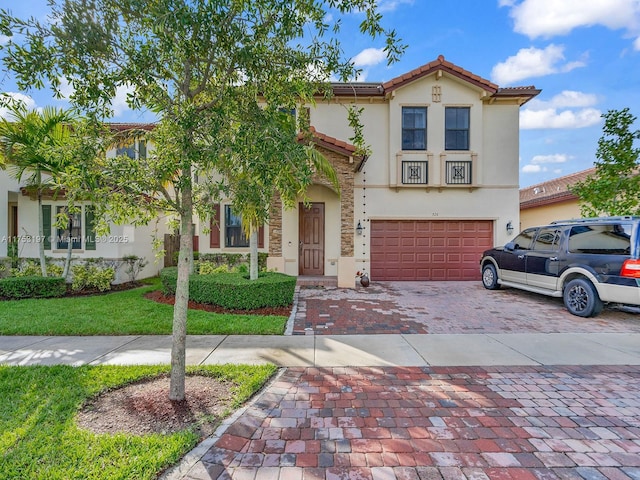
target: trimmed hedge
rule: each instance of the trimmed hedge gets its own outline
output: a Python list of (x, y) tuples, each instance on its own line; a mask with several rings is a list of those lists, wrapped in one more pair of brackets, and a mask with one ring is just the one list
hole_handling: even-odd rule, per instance
[[(292, 305), (296, 282), (296, 277), (274, 272), (260, 273), (258, 279), (252, 281), (242, 274), (238, 273), (220, 273), (208, 275), (191, 275), (189, 282), (189, 296), (190, 300), (201, 303), (211, 304), (231, 309), (246, 310), (267, 307), (287, 306)], [(164, 293), (168, 295), (174, 295), (177, 281), (177, 267), (169, 267), (162, 270), (160, 274)]]
[(24, 276), (26, 277), (10, 277), (0, 279), (0, 298), (12, 299), (33, 298), (43, 298), (60, 297), (65, 295), (67, 290), (65, 279), (61, 277)]

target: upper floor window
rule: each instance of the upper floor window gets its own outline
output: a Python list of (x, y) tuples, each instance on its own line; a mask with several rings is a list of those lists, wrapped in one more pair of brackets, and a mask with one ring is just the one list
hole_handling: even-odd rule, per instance
[(225, 247), (249, 247), (249, 240), (246, 236), (242, 227), (242, 217), (233, 213), (231, 205), (225, 205)]
[(470, 111), (470, 107), (445, 107), (445, 150), (469, 150), (469, 137)]
[(426, 150), (426, 145), (427, 107), (402, 107), (402, 150)]
[(146, 158), (147, 154), (146, 141), (142, 140), (137, 140), (121, 146), (117, 147), (116, 152), (116, 156), (125, 155), (132, 159), (140, 158), (142, 159)]

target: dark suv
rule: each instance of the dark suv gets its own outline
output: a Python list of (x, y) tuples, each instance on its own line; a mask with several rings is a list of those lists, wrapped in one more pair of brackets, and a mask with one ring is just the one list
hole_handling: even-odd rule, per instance
[(496, 289), (503, 285), (555, 297), (562, 297), (566, 307), (572, 314), (584, 317), (595, 316), (603, 309), (603, 302), (628, 305), (640, 305), (640, 217), (605, 217), (552, 222), (548, 225), (526, 229), (504, 246), (485, 251), (480, 262), (483, 286), (488, 289)]

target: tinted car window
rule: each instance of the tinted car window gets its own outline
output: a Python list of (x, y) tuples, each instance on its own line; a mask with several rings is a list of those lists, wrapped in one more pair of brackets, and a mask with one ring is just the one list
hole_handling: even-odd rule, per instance
[(558, 228), (554, 227), (546, 227), (540, 229), (533, 246), (533, 250), (540, 251), (555, 251), (559, 250), (559, 245), (561, 236), (561, 232)]
[(522, 250), (530, 250), (533, 239), (537, 230), (536, 228), (532, 228), (534, 229), (529, 229), (522, 232), (513, 240), (514, 248)]
[(606, 225), (575, 226), (571, 228), (569, 240), (569, 251), (573, 253), (600, 254), (630, 254), (632, 224), (608, 224)]

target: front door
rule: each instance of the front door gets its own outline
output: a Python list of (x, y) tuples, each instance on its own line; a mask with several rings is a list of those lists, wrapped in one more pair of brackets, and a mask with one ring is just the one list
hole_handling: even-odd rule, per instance
[(299, 207), (299, 275), (324, 275), (324, 203), (311, 203), (308, 209), (304, 204), (300, 202)]

